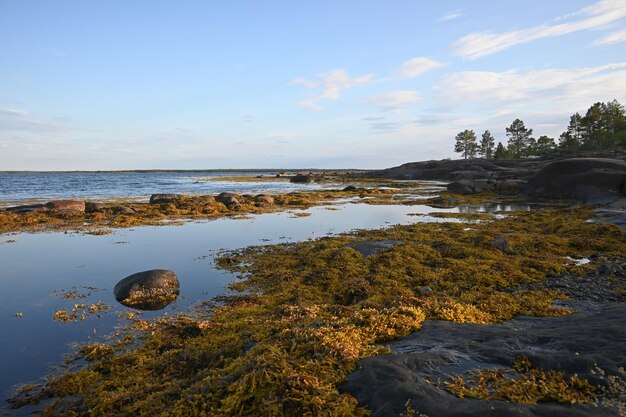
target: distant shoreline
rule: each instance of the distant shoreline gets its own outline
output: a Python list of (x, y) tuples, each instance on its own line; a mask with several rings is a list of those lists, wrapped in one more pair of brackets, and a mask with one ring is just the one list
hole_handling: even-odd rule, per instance
[(294, 169), (280, 168), (268, 169), (263, 169), (149, 169), (127, 170), (47, 170), (43, 171), (31, 170), (18, 170), (0, 171), (0, 174), (45, 174), (49, 173), (54, 174), (97, 174), (102, 173), (113, 174), (118, 173), (122, 174), (143, 173), (202, 173), (231, 172), (256, 172), (254, 173), (265, 172), (340, 172), (344, 173), (349, 172), (359, 172), (376, 171), (372, 169), (331, 169), (309, 168)]

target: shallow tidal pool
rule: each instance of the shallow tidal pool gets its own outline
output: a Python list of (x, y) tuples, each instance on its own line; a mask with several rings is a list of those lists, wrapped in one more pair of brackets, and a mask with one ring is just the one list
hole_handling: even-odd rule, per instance
[[(299, 241), (347, 232), (356, 229), (373, 229), (399, 224), (452, 220), (432, 217), (427, 214), (468, 212), (464, 208), (438, 209), (422, 205), (374, 205), (349, 203), (333, 206), (320, 206), (305, 210), (257, 215), (238, 219), (230, 218), (157, 227), (139, 227), (132, 229), (116, 229), (114, 234), (97, 236), (72, 233), (0, 234), (0, 331), (3, 336), (0, 348), (0, 393), (7, 399), (16, 384), (32, 382), (50, 373), (72, 349), (71, 344), (101, 339), (114, 330), (119, 319), (117, 313), (132, 311), (117, 303), (112, 293), (113, 286), (121, 279), (136, 272), (158, 268), (174, 270), (180, 281), (180, 295), (174, 303), (159, 311), (142, 313), (145, 318), (182, 311), (197, 303), (227, 292), (226, 285), (237, 277), (215, 268), (212, 260), (219, 251), (259, 245)], [(100, 301), (111, 306), (110, 310), (73, 322), (64, 323), (53, 319), (56, 310), (69, 310), (77, 303), (94, 304)], [(59, 292), (74, 290), (88, 297), (68, 300)], [(503, 206), (497, 210), (509, 210), (513, 207)], [(305, 217), (294, 216), (299, 213), (311, 214)]]

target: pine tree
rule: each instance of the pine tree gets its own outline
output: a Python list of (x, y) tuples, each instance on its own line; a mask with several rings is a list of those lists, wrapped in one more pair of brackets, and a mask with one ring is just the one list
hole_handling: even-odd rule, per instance
[(494, 159), (506, 159), (508, 156), (508, 152), (504, 145), (503, 146), (502, 142), (498, 142), (498, 144), (495, 150), (494, 155)]
[(495, 144), (495, 140), (489, 130), (485, 130), (485, 131), (482, 135), (481, 141), (479, 147), (478, 153), (483, 156), (487, 159), (492, 159), (494, 151)]
[(508, 150), (511, 157), (515, 158), (519, 158), (526, 155), (529, 149), (530, 141), (533, 131), (532, 129), (527, 129), (524, 124), (524, 122), (519, 119), (515, 119), (512, 123), (506, 130), (508, 138)]
[(454, 149), (455, 152), (462, 153), (465, 159), (472, 158), (476, 155), (477, 148), (476, 135), (474, 131), (466, 129), (455, 136), (456, 141)]
[(545, 135), (543, 135), (538, 138), (536, 142), (535, 153), (539, 156), (543, 156), (547, 155), (551, 153), (556, 149), (556, 145), (554, 139), (549, 137)]

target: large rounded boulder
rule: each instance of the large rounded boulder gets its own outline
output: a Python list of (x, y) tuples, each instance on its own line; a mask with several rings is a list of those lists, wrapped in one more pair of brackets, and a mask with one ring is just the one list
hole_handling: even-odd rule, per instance
[(592, 202), (614, 198), (626, 192), (626, 162), (620, 160), (605, 158), (571, 158), (550, 163), (538, 171), (528, 182), (528, 192), (534, 195), (553, 198), (574, 198), (584, 202)]
[(54, 200), (46, 203), (45, 207), (52, 211), (67, 213), (85, 213), (85, 202), (81, 201), (71, 200)]
[(113, 290), (116, 300), (125, 306), (142, 310), (158, 310), (163, 308), (173, 302), (178, 296), (180, 289), (178, 278), (173, 271), (160, 269), (154, 269), (133, 274), (123, 279), (116, 284)]

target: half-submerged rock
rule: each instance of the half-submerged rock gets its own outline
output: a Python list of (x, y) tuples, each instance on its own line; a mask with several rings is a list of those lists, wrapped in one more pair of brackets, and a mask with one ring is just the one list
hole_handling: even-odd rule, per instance
[(158, 310), (163, 308), (175, 301), (179, 293), (180, 286), (176, 275), (173, 271), (160, 269), (154, 269), (133, 274), (123, 279), (116, 284), (113, 290), (114, 295), (117, 301), (128, 307), (143, 310)]

